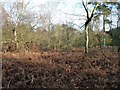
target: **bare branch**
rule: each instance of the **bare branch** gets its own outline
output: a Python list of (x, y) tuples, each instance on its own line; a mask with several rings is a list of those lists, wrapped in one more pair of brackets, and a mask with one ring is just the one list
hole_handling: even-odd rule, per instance
[(89, 13), (87, 7), (85, 5), (84, 1), (82, 0), (82, 3), (84, 7), (87, 14), (87, 19), (89, 19)]
[(62, 11), (61, 12), (67, 15), (77, 16), (81, 16), (86, 17), (86, 15), (85, 15), (73, 14), (66, 13)]
[(78, 24), (73, 24), (73, 27), (75, 25), (76, 26), (80, 28), (78, 29), (80, 29), (86, 25), (84, 23), (82, 26), (76, 25)]
[(24, 9), (25, 8), (26, 10), (26, 8), (29, 4), (31, 0), (25, 5)]
[(95, 13), (95, 11), (97, 7), (98, 3), (97, 3), (94, 8), (93, 10), (90, 18), (92, 19)]
[[(74, 19), (75, 20), (86, 20), (88, 19), (80, 18), (82, 19), (78, 18), (80, 19)], [(73, 18), (67, 17), (65, 17), (72, 20)]]
[(35, 24), (30, 28), (33, 28), (38, 24), (41, 19), (41, 17), (37, 20), (36, 24)]

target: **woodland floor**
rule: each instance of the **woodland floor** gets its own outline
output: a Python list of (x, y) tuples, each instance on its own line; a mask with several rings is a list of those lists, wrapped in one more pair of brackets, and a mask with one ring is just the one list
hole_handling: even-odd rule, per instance
[(84, 51), (80, 50), (72, 50), (66, 51), (60, 50), (56, 51), (52, 50), (42, 50), (38, 52), (24, 52), (22, 51), (18, 53), (16, 52), (8, 52), (2, 53), (2, 87), (5, 88), (119, 88), (118, 84), (120, 83), (119, 79), (118, 78), (120, 75), (119, 67), (120, 65), (118, 61), (120, 61), (119, 54), (120, 56), (120, 54), (115, 51), (101, 50), (99, 50), (91, 49), (87, 55), (84, 54)]

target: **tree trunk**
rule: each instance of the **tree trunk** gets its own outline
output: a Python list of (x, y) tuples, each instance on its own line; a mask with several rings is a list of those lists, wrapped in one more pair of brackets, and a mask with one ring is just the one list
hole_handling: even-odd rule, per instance
[(118, 16), (117, 27), (118, 29), (120, 26), (120, 9), (118, 9)]
[(14, 36), (15, 48), (16, 49), (20, 48), (18, 46), (17, 36), (17, 32), (16, 29), (18, 25), (18, 21), (15, 26), (15, 28), (13, 32)]
[(85, 27), (85, 39), (86, 43), (85, 48), (85, 54), (89, 53), (88, 52), (88, 45), (89, 41), (88, 34), (88, 24), (86, 24)]
[(17, 37), (17, 33), (15, 29), (14, 28), (14, 33), (13, 31), (14, 36), (15, 48), (16, 49), (18, 49), (18, 44)]
[(49, 11), (49, 19), (48, 32), (48, 38), (49, 36), (48, 44), (48, 48), (50, 48), (51, 40), (51, 13)]
[(106, 42), (105, 29), (105, 16), (103, 14), (103, 36), (104, 34), (103, 39), (103, 46), (105, 47), (106, 46)]
[(69, 47), (69, 30), (67, 30), (67, 50)]
[(88, 25), (91, 21), (95, 13), (95, 11), (97, 7), (98, 3), (96, 4), (94, 8), (90, 17), (89, 18), (89, 13), (88, 9), (85, 4), (83, 0), (82, 1), (82, 3), (85, 9), (87, 16), (87, 20), (85, 24), (85, 38), (86, 42), (85, 49), (85, 54), (89, 53), (88, 52), (88, 45), (89, 41), (88, 34)]
[[(112, 22), (108, 25), (110, 25), (110, 30), (112, 30)], [(111, 15), (111, 22), (112, 20), (112, 13)]]

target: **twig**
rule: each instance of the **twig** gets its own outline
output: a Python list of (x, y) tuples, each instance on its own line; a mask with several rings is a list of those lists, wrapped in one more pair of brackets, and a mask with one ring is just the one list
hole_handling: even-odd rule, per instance
[(87, 62), (93, 70), (95, 70), (93, 66), (87, 61)]
[(32, 79), (31, 81), (33, 84), (34, 79), (34, 75), (32, 75)]
[(8, 86), (7, 87), (9, 88), (11, 80), (8, 82)]

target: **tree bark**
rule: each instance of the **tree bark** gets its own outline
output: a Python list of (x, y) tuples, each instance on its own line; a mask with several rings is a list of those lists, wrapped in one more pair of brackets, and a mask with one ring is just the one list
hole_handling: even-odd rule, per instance
[(105, 29), (105, 16), (103, 14), (103, 36), (104, 34), (103, 39), (103, 46), (105, 47), (106, 46), (106, 42)]
[(86, 24), (85, 27), (85, 41), (86, 41), (85, 45), (86, 43), (85, 48), (85, 54), (89, 53), (88, 52), (88, 45), (89, 41), (88, 34), (88, 24)]
[(17, 33), (16, 29), (17, 27), (17, 23), (16, 23), (13, 34), (14, 34), (14, 39), (15, 45), (15, 49), (18, 49), (19, 48), (17, 38)]
[(83, 0), (82, 1), (82, 3), (86, 12), (87, 16), (87, 19), (85, 23), (85, 42), (86, 40), (85, 45), (86, 43), (85, 48), (85, 54), (89, 53), (88, 52), (88, 45), (89, 41), (88, 32), (88, 25), (91, 21), (95, 13), (96, 7), (97, 9), (98, 1), (94, 8), (91, 14), (91, 16), (89, 16), (89, 12), (88, 9), (85, 4)]

